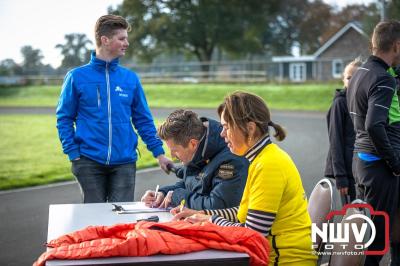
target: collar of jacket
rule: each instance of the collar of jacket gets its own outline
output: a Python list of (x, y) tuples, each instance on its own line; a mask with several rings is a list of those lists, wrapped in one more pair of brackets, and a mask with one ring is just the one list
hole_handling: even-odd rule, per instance
[(336, 89), (335, 94), (335, 98), (338, 97), (346, 97), (346, 89), (345, 87), (341, 89)]
[(200, 143), (198, 148), (192, 160), (188, 166), (194, 167), (198, 167), (202, 168), (207, 160), (211, 159), (218, 153), (222, 150), (227, 147), (225, 141), (220, 135), (221, 131), (222, 131), (222, 127), (220, 123), (212, 119), (204, 118), (206, 117), (201, 117), (201, 122), (208, 122), (208, 126), (206, 128), (206, 132)]
[(109, 62), (102, 60), (96, 57), (96, 54), (94, 50), (91, 54), (91, 58), (90, 63), (94, 68), (98, 70), (103, 71), (106, 69), (107, 64), (108, 64), (108, 68), (112, 71), (115, 71), (118, 66), (119, 62), (119, 58), (116, 58)]
[(378, 57), (373, 55), (371, 55), (368, 59), (368, 61), (373, 61), (378, 63), (386, 70), (388, 70), (390, 67), (385, 61)]
[(270, 137), (268, 133), (265, 135), (256, 143), (244, 154), (244, 157), (247, 158), (250, 163), (252, 162), (263, 149), (266, 146), (272, 143), (270, 139)]

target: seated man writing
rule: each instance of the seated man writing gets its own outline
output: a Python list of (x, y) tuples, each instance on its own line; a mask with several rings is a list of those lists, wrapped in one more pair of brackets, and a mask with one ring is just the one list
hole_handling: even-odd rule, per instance
[(205, 209), (217, 209), (238, 206), (241, 199), (246, 180), (249, 162), (246, 159), (232, 154), (220, 134), (222, 130), (221, 124), (215, 120), (204, 118), (199, 118), (197, 114), (188, 110), (176, 110), (170, 114), (166, 120), (158, 129), (158, 134), (161, 139), (165, 141), (172, 155), (182, 162), (183, 166), (176, 170), (176, 176), (182, 180), (178, 181), (175, 185), (161, 187), (156, 196), (154, 191), (147, 191), (141, 199), (148, 206), (164, 208), (178, 206), (184, 199), (186, 207), (198, 210)]

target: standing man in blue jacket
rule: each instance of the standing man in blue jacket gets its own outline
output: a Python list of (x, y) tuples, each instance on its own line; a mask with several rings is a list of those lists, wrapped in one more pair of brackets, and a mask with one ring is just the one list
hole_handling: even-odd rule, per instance
[(167, 166), (172, 162), (165, 157), (162, 142), (157, 136), (155, 125), (145, 97), (143, 89), (137, 75), (133, 72), (119, 65), (119, 57), (124, 55), (129, 45), (128, 40), (129, 23), (122, 17), (113, 15), (104, 15), (97, 20), (95, 27), (96, 51), (92, 53), (90, 63), (73, 69), (66, 74), (56, 113), (58, 133), (64, 152), (72, 163), (72, 172), (79, 183), (83, 196), (84, 203), (103, 202), (120, 202), (133, 201), (134, 195), (138, 137), (133, 128), (134, 127), (163, 170), (167, 172)]
[(221, 209), (239, 206), (247, 178), (249, 162), (244, 157), (240, 157), (231, 153), (224, 140), (220, 135), (222, 130), (221, 124), (214, 120), (206, 118), (199, 118), (197, 114), (189, 110), (176, 110), (170, 114), (166, 120), (158, 129), (158, 134), (166, 143), (170, 151), (172, 156), (177, 158), (182, 162), (183, 166), (177, 169), (176, 175), (180, 180), (176, 184), (162, 187), (157, 192), (149, 190), (143, 195), (142, 200), (146, 205), (156, 207), (174, 207), (185, 201), (185, 207), (198, 210), (207, 209)]

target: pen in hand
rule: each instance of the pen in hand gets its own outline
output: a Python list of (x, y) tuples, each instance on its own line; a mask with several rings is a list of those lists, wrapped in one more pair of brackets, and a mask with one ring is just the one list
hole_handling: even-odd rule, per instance
[[(155, 202), (157, 200), (157, 196), (159, 188), (159, 185), (156, 186), (155, 195)], [(153, 209), (154, 205), (154, 200), (151, 206)]]
[(185, 203), (185, 199), (182, 199), (181, 203), (180, 204), (180, 209), (179, 207), (180, 212), (182, 212), (184, 208)]

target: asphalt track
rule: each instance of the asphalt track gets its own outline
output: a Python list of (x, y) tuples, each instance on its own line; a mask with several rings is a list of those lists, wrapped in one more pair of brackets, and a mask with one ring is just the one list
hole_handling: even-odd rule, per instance
[[(45, 249), (42, 244), (46, 241), (47, 232), (48, 210), (50, 204), (80, 203), (81, 199), (78, 185), (74, 182), (68, 182), (51, 185), (10, 191), (0, 191), (0, 251), (0, 265), (13, 266), (30, 265)], [(315, 183), (322, 177), (328, 145), (325, 114), (314, 112), (292, 112), (272, 111), (272, 119), (275, 123), (279, 123), (287, 129), (288, 134), (287, 139), (278, 144), (291, 155), (299, 169), (307, 194), (310, 193)], [(163, 185), (175, 182), (176, 178), (164, 174), (157, 169), (139, 171), (136, 180), (135, 200), (139, 200), (144, 191), (148, 189), (154, 189), (157, 184)], [(54, 108), (34, 108), (30, 107), (24, 108), (0, 107), (0, 114), (4, 115), (11, 114), (20, 114), (24, 115), (37, 114), (55, 114)], [(154, 117), (163, 118), (175, 109), (164, 108), (152, 110)], [(211, 109), (194, 109), (199, 115), (213, 118), (217, 117), (216, 111)]]

